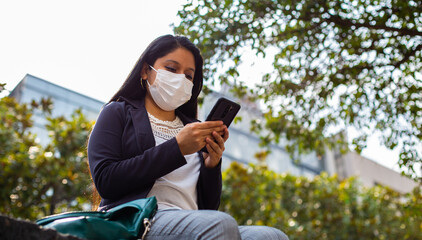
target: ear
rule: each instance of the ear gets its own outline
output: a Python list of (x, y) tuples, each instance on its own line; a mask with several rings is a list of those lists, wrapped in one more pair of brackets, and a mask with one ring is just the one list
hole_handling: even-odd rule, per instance
[(146, 80), (148, 77), (149, 66), (145, 63), (143, 63), (141, 71), (141, 78), (144, 80)]

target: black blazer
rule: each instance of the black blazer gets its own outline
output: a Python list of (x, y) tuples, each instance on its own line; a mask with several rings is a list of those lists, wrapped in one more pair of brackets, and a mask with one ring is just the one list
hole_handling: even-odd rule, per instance
[[(88, 156), (90, 169), (94, 183), (102, 199), (100, 205), (101, 209), (108, 209), (117, 205), (133, 200), (146, 197), (157, 179), (184, 165), (186, 161), (180, 150), (175, 137), (156, 147), (149, 119), (144, 104), (144, 100), (127, 100), (121, 97), (121, 101), (108, 103), (101, 111), (88, 141)], [(206, 168), (202, 154), (198, 151), (201, 161), (201, 167), (197, 185), (198, 209), (217, 209), (220, 201), (222, 187), (221, 168), (221, 163), (214, 168)], [(176, 113), (185, 125), (199, 120), (189, 118), (176, 110)]]

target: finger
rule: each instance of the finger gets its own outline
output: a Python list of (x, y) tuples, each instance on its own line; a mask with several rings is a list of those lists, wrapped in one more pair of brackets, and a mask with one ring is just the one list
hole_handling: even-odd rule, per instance
[(198, 128), (201, 129), (206, 129), (213, 128), (222, 127), (223, 124), (225, 124), (221, 121), (208, 121), (204, 122), (198, 123)]
[(201, 135), (204, 137), (211, 137), (212, 139), (213, 132), (217, 132), (221, 135), (225, 134), (224, 133), (224, 129), (226, 128), (223, 124), (222, 126), (214, 128), (204, 129), (199, 130), (201, 131)]
[(215, 151), (214, 151), (210, 145), (207, 145), (207, 147), (209, 154), (208, 161), (214, 165), (216, 165), (212, 163), (219, 160), (220, 158), (221, 160), (221, 155), (219, 154)]
[(215, 154), (215, 150), (209, 145), (211, 144), (206, 144), (206, 147), (208, 152), (208, 156), (213, 156), (211, 155)]
[[(218, 144), (210, 138), (206, 138), (207, 144), (211, 149), (213, 151), (209, 152), (210, 154), (215, 156), (216, 155), (221, 157), (222, 153), (222, 151), (219, 144)], [(220, 138), (222, 137), (220, 136), (219, 136)]]
[(229, 137), (229, 132), (227, 126), (224, 130), (224, 134), (223, 137), (225, 143), (228, 139)]
[[(226, 142), (229, 137), (229, 132), (227, 128), (227, 127), (224, 126), (224, 129), (221, 131), (216, 131), (218, 135), (222, 137), (224, 143), (225, 142)], [(215, 131), (212, 133), (213, 134)]]
[(218, 134), (224, 138), (224, 136), (226, 133), (227, 127), (224, 125), (222, 130), (221, 131), (217, 131)]
[(209, 153), (208, 158), (205, 158), (205, 165), (208, 167), (215, 167), (219, 162), (221, 158), (221, 155), (218, 155), (218, 153), (214, 151), (214, 150), (208, 143), (207, 145), (207, 149)]
[(224, 140), (222, 136), (216, 132), (213, 132), (213, 136), (214, 138), (217, 142), (221, 150), (222, 149), (224, 152)]

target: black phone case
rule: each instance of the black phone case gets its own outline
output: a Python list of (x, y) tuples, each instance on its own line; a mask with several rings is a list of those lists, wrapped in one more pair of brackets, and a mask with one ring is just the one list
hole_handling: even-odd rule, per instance
[[(206, 121), (215, 121), (222, 120), (224, 124), (228, 127), (229, 127), (231, 123), (234, 119), (240, 109), (240, 105), (232, 101), (222, 97), (218, 99), (216, 103), (213, 107), (206, 119)], [(206, 152), (208, 152), (205, 146), (201, 151)]]

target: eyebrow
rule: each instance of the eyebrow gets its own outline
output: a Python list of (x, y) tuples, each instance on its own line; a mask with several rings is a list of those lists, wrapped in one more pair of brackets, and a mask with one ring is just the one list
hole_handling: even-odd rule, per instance
[[(181, 64), (177, 61), (169, 59), (169, 60), (164, 61), (167, 62), (172, 62), (179, 65)], [(193, 70), (191, 71), (195, 72), (195, 69), (193, 68), (189, 68), (189, 70)]]

